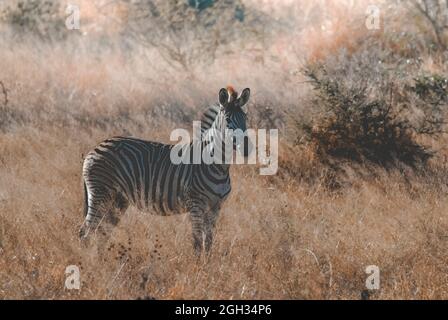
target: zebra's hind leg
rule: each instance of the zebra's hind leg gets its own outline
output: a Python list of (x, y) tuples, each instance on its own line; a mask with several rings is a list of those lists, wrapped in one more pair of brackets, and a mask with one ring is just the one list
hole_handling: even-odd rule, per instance
[(90, 192), (87, 190), (87, 194), (88, 198), (87, 203), (87, 212), (85, 220), (79, 232), (80, 239), (84, 242), (93, 234), (97, 234), (97, 230), (103, 237), (108, 237), (113, 227), (118, 224), (120, 216), (126, 210), (129, 205), (127, 199), (120, 194), (115, 192), (112, 194), (103, 190), (94, 190), (97, 192)]
[(111, 250), (115, 244), (115, 240), (110, 238), (113, 233), (113, 229), (117, 226), (119, 222), (121, 217), (129, 206), (128, 200), (120, 194), (113, 196), (112, 205), (106, 212), (105, 216), (99, 224), (97, 228), (95, 239), (96, 244), (97, 257), (99, 260), (105, 262), (110, 261), (114, 258), (111, 255)]
[(86, 214), (84, 222), (79, 231), (79, 235), (80, 239), (84, 242), (89, 239), (92, 234), (95, 233), (100, 223), (108, 210), (108, 206), (110, 206), (110, 198), (108, 193), (104, 190), (100, 189), (90, 190), (85, 186), (86, 202)]
[(125, 212), (129, 206), (129, 202), (122, 194), (118, 193), (113, 197), (113, 207), (106, 216), (105, 219), (105, 224), (107, 224), (113, 227), (116, 226), (119, 222), (121, 217)]

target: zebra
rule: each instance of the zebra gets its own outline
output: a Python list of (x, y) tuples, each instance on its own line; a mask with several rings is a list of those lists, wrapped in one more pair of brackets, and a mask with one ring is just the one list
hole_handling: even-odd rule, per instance
[[(209, 253), (213, 240), (213, 234), (221, 206), (231, 191), (231, 186), (228, 163), (184, 163), (174, 164), (169, 157), (174, 145), (144, 140), (138, 138), (117, 136), (103, 141), (87, 154), (83, 162), (84, 207), (85, 219), (79, 232), (80, 240), (86, 240), (104, 221), (104, 227), (110, 229), (102, 231), (104, 235), (119, 222), (120, 217), (131, 204), (141, 211), (148, 211), (160, 215), (189, 213), (192, 228), (193, 246), (195, 254), (200, 255), (203, 250)], [(201, 138), (195, 143), (200, 143), (201, 147), (212, 146), (211, 150), (219, 151), (226, 129), (246, 131), (246, 105), (250, 96), (250, 88), (244, 89), (239, 96), (232, 86), (220, 89), (218, 96), (219, 103), (209, 107), (201, 117)], [(252, 150), (252, 144), (245, 135), (242, 153), (246, 158)], [(233, 151), (241, 148), (241, 143), (233, 137)], [(187, 146), (186, 152), (192, 152), (194, 141)]]

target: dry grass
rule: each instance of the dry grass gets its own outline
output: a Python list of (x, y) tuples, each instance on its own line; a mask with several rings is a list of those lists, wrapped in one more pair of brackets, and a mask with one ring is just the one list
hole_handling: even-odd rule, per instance
[[(277, 47), (285, 44), (281, 37), (269, 48), (265, 64), (259, 64), (250, 54), (222, 57), (212, 65), (198, 71), (194, 80), (175, 74), (163, 73), (165, 66), (154, 51), (125, 53), (115, 49), (101, 51), (94, 38), (69, 44), (42, 44), (29, 39), (20, 43), (6, 37), (0, 43), (0, 78), (8, 89), (9, 105), (0, 105), (0, 278), (0, 299), (134, 299), (139, 298), (176, 299), (359, 299), (365, 289), (366, 265), (378, 265), (381, 273), (381, 290), (371, 292), (373, 299), (448, 299), (448, 219), (447, 174), (441, 160), (437, 163), (438, 173), (424, 176), (376, 168), (375, 174), (363, 180), (357, 173), (344, 177), (353, 183), (336, 191), (327, 190), (325, 168), (318, 166), (313, 154), (299, 153), (287, 137), (287, 129), (281, 132), (279, 174), (273, 178), (260, 176), (256, 167), (240, 166), (231, 169), (233, 190), (222, 211), (211, 256), (198, 262), (194, 260), (188, 216), (157, 217), (129, 209), (103, 252), (96, 247), (82, 248), (76, 235), (83, 220), (81, 177), (82, 156), (99, 141), (112, 135), (125, 134), (167, 142), (171, 130), (180, 126), (189, 128), (201, 109), (214, 100), (219, 87), (231, 82), (238, 86), (250, 86), (254, 93), (249, 116), (255, 124), (261, 107), (268, 105), (296, 106), (299, 96), (308, 93), (306, 88), (297, 89), (297, 79), (283, 70), (291, 59), (299, 66), (296, 47), (288, 47), (288, 55)], [(64, 290), (65, 268), (73, 263), (81, 268), (82, 290)], [(281, 50), (281, 61), (267, 59), (269, 54)], [(326, 50), (334, 50), (349, 40), (339, 39)], [(306, 33), (297, 38), (305, 45), (313, 33)], [(302, 55), (317, 57), (313, 46)], [(305, 171), (313, 175), (312, 181), (302, 178)]]

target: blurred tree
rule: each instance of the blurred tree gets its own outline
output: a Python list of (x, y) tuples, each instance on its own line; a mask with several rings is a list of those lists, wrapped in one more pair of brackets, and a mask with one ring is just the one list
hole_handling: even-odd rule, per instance
[(219, 48), (226, 47), (226, 52), (230, 53), (234, 50), (243, 50), (256, 41), (261, 37), (265, 38), (265, 28), (268, 22), (273, 22), (265, 15), (253, 10), (248, 14), (244, 5), (241, 0), (136, 0), (129, 3), (130, 9), (126, 31), (146, 46), (157, 49), (165, 60), (174, 68), (189, 73), (195, 65), (211, 63), (215, 60)]
[[(201, 11), (210, 7), (217, 1), (215, 0), (188, 0), (189, 5), (194, 8)], [(242, 22), (244, 19), (245, 11), (243, 6), (237, 4), (235, 8), (235, 19), (236, 19)]]
[(207, 8), (213, 5), (215, 1), (216, 0), (188, 0), (189, 5), (199, 10), (202, 10)]
[(448, 0), (412, 0), (411, 2), (414, 8), (416, 8), (419, 13), (423, 15), (430, 25), (435, 35), (435, 39), (438, 46), (444, 51), (448, 49), (448, 43), (446, 34), (448, 31)]
[(240, 21), (242, 22), (244, 21), (245, 13), (244, 7), (241, 6), (237, 6), (235, 10), (235, 18)]

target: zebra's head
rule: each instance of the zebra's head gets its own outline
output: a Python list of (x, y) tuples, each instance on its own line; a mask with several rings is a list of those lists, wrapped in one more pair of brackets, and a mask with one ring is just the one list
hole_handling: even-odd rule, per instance
[(221, 110), (220, 111), (223, 116), (223, 120), (224, 129), (229, 129), (234, 131), (233, 140), (233, 150), (242, 150), (245, 157), (249, 155), (252, 150), (252, 146), (246, 134), (242, 138), (241, 134), (245, 134), (247, 129), (246, 120), (247, 120), (246, 109), (246, 104), (248, 103), (250, 95), (250, 88), (245, 88), (240, 95), (230, 86), (220, 89), (219, 94), (219, 102)]

